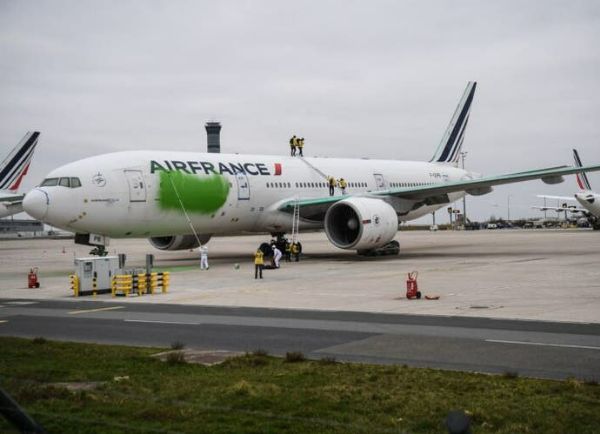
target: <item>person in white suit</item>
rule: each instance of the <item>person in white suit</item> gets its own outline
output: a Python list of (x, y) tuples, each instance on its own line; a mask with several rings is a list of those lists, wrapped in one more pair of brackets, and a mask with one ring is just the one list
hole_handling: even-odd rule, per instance
[(280, 261), (282, 257), (282, 252), (274, 245), (271, 247), (273, 248), (274, 260), (274, 264), (276, 268), (280, 268)]
[(199, 250), (200, 250), (201, 268), (201, 270), (207, 270), (209, 269), (208, 260), (208, 249), (206, 245), (202, 245)]

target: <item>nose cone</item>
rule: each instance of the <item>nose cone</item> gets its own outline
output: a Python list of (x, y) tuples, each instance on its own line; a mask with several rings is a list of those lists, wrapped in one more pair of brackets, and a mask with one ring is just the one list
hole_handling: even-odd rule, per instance
[(34, 189), (25, 195), (23, 202), (23, 209), (31, 216), (39, 220), (44, 220), (48, 211), (49, 198), (46, 192), (40, 189)]

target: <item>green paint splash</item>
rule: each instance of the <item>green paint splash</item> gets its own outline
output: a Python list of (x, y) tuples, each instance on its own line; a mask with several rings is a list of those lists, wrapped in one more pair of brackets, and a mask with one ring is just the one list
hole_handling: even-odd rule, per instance
[(224, 205), (227, 199), (230, 187), (229, 183), (224, 176), (217, 174), (206, 177), (201, 177), (177, 171), (176, 172), (160, 171), (159, 204), (162, 210), (177, 210), (182, 211), (180, 199), (187, 212), (195, 212), (204, 214), (208, 214), (217, 210)]

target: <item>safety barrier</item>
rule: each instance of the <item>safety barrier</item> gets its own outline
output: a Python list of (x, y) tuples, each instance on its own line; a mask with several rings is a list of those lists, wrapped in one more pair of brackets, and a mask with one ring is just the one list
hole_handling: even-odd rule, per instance
[(120, 293), (127, 296), (132, 292), (133, 288), (133, 275), (126, 274), (124, 275), (117, 275), (113, 276), (111, 283), (111, 293), (114, 298), (119, 292)]
[(113, 276), (111, 288), (113, 298), (118, 294), (121, 294), (127, 296), (131, 294), (136, 293), (140, 296), (147, 293), (154, 294), (159, 287), (162, 293), (166, 293), (170, 285), (170, 272), (155, 272), (147, 274), (133, 274), (117, 275)]

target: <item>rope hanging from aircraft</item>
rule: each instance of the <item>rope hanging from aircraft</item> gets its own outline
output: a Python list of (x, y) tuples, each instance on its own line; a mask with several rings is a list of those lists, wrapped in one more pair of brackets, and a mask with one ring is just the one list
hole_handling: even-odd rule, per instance
[(192, 231), (195, 238), (198, 243), (199, 246), (203, 245), (202, 244), (196, 231), (194, 227), (182, 201), (177, 188), (171, 177), (169, 171), (169, 175), (168, 178), (171, 184), (179, 202), (182, 210)]

